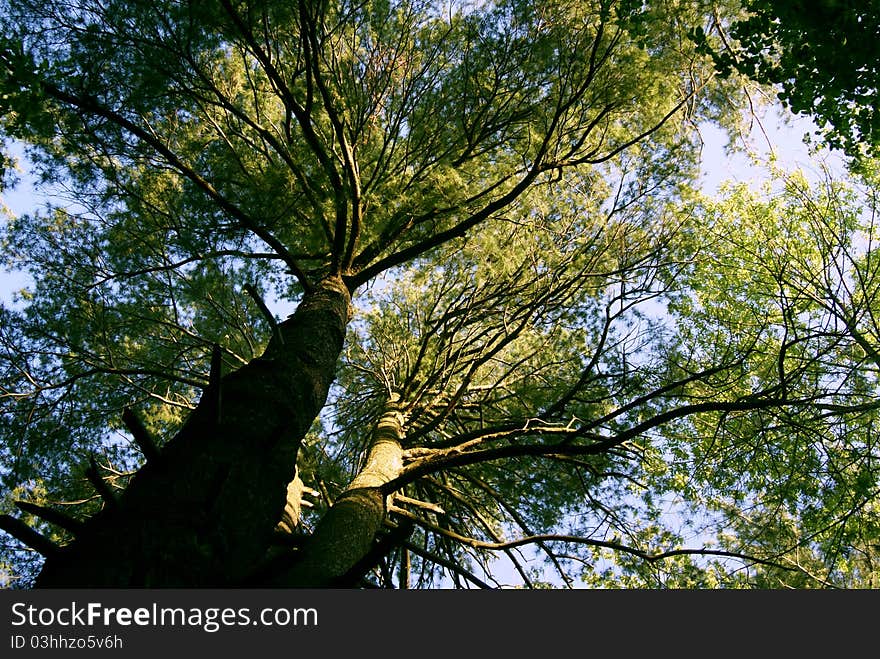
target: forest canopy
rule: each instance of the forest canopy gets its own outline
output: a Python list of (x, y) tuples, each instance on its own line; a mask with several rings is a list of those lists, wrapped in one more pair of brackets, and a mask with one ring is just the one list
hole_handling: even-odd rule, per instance
[[(25, 145), (31, 175), (50, 193), (39, 209), (6, 218), (1, 235), (5, 268), (27, 273), (33, 283), (0, 309), (0, 577), (5, 587), (498, 587), (851, 588), (880, 586), (880, 450), (876, 437), (880, 334), (877, 313), (875, 68), (839, 75), (873, 48), (877, 14), (821, 2), (836, 28), (825, 32), (779, 2), (581, 0), (466, 2), (419, 0), (1, 0), (0, 10), (0, 130), (8, 145)], [(699, 186), (704, 130), (721, 127), (735, 146), (777, 97), (823, 126), (826, 146), (844, 148), (852, 168), (815, 176), (770, 165), (763, 185), (730, 184), (711, 194)], [(7, 154), (4, 185), (14, 186), (13, 161)]]

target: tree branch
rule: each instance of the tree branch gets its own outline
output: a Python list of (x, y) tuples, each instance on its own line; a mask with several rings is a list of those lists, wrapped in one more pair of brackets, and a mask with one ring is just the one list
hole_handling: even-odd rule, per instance
[(277, 238), (219, 192), (212, 185), (153, 134), (120, 114), (102, 105), (94, 98), (72, 94), (47, 81), (42, 81), (41, 86), (50, 97), (94, 115), (106, 119), (134, 136), (157, 152), (176, 170), (191, 181), (219, 206), (223, 210), (236, 219), (273, 249), (289, 268), (306, 290), (312, 290), (313, 286), (300, 267), (297, 261)]
[(0, 529), (6, 532), (27, 546), (33, 549), (45, 557), (49, 557), (58, 553), (59, 547), (50, 540), (30, 527), (19, 519), (6, 514), (0, 515)]
[(83, 523), (60, 511), (49, 508), (25, 501), (15, 501), (15, 505), (24, 512), (33, 515), (72, 533), (75, 535), (79, 533), (83, 527)]
[(554, 454), (571, 455), (594, 455), (603, 453), (654, 428), (689, 415), (708, 412), (723, 412), (756, 410), (786, 404), (792, 401), (756, 397), (751, 397), (736, 401), (712, 401), (682, 406), (656, 415), (626, 430), (609, 437), (593, 434), (587, 435), (594, 442), (584, 445), (570, 444), (572, 438), (586, 436), (579, 429), (573, 428), (565, 433), (569, 435), (563, 442), (536, 444), (513, 444), (469, 451), (444, 451), (442, 455), (430, 456), (415, 461), (403, 469), (401, 475), (382, 486), (383, 493), (389, 494), (424, 476), (450, 467), (474, 464), (492, 460), (523, 456), (545, 456)]
[(122, 419), (126, 426), (132, 434), (133, 438), (145, 457), (147, 462), (158, 463), (160, 456), (159, 450), (142, 421), (131, 408), (125, 407), (122, 414)]

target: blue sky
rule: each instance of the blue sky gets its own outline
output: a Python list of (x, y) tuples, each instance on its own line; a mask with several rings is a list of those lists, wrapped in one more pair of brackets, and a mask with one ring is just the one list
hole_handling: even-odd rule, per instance
[(804, 136), (815, 131), (815, 124), (807, 117), (791, 115), (777, 106), (772, 106), (760, 120), (755, 121), (750, 135), (736, 145), (738, 149), (731, 153), (726, 152), (727, 136), (721, 129), (709, 124), (702, 125), (700, 129), (705, 141), (702, 157), (702, 188), (708, 194), (714, 193), (722, 182), (728, 181), (757, 183), (766, 179), (771, 155), (784, 170), (801, 169), (810, 178), (822, 178), (822, 165), (843, 176), (846, 166), (840, 153), (826, 152), (820, 156), (810, 153), (810, 149), (804, 142)]
[[(13, 189), (0, 191), (0, 221), (6, 222), (10, 214), (15, 215), (25, 212), (35, 207), (39, 202), (41, 195), (34, 187), (32, 178), (27, 175), (26, 171), (18, 172), (19, 182)], [(0, 275), (0, 303), (8, 306), (12, 300), (13, 292), (20, 289), (27, 284), (28, 280), (23, 274), (1, 270)], [(17, 158), (21, 158), (24, 154), (18, 145), (11, 145), (6, 149), (9, 153)], [(26, 169), (26, 163), (21, 167)]]

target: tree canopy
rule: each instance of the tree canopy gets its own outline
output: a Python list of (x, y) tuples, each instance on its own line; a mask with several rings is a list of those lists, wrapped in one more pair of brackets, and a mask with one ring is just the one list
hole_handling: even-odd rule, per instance
[[(4, 0), (0, 9), (2, 135), (27, 144), (34, 171), (56, 195), (43, 209), (8, 219), (2, 235), (6, 266), (27, 271), (35, 283), (0, 314), (0, 428), (7, 585), (200, 586), (560, 587), (877, 587), (880, 532), (876, 421), (880, 331), (875, 319), (877, 170), (866, 156), (849, 180), (818, 180), (778, 170), (764, 189), (732, 185), (713, 198), (699, 192), (700, 126), (709, 121), (736, 132), (756, 96), (778, 79), (715, 57), (750, 24), (739, 3), (582, 0), (473, 2), (371, 1)], [(806, 93), (814, 80), (798, 69), (788, 89)]]
[(876, 145), (880, 139), (880, 117), (877, 112), (880, 81), (878, 39), (880, 35), (880, 5), (874, 0), (856, 3), (827, 0), (808, 2), (785, 0), (748, 0), (743, 3), (748, 13), (730, 23), (729, 38), (712, 47), (699, 26), (694, 30), (707, 52), (712, 53), (720, 73), (727, 74), (734, 70), (761, 82), (778, 85), (777, 97), (794, 112), (812, 116), (818, 122), (824, 141), (855, 156), (868, 152), (876, 156)]

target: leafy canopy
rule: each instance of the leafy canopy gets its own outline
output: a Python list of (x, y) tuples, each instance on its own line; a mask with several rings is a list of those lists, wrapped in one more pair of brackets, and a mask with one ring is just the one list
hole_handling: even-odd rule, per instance
[(746, 15), (731, 22), (728, 39), (718, 46), (712, 47), (699, 26), (695, 31), (705, 50), (711, 52), (721, 75), (736, 71), (758, 81), (776, 86), (779, 99), (794, 112), (810, 116), (816, 120), (827, 143), (856, 157), (870, 150), (875, 156), (880, 138), (880, 117), (877, 112), (880, 77), (878, 41), (880, 34), (880, 5), (874, 0), (856, 3), (825, 0), (810, 2), (793, 2), (789, 0), (747, 0), (744, 4)]
[[(325, 277), (341, 277), (354, 294), (354, 314), (330, 401), (304, 441), (296, 469), (318, 498), (301, 522), (307, 534), (363, 466), (374, 426), (392, 399), (405, 419), (404, 456), (387, 525), (413, 524), (413, 534), (386, 554), (370, 578), (381, 585), (508, 584), (496, 561), (502, 555), (520, 584), (677, 586), (870, 585), (876, 581), (877, 447), (872, 441), (880, 334), (873, 325), (876, 282), (872, 216), (876, 183), (866, 166), (861, 187), (814, 187), (795, 177), (761, 193), (737, 188), (712, 201), (695, 192), (701, 120), (736, 129), (748, 102), (741, 78), (719, 78), (701, 48), (725, 43), (719, 28), (741, 8), (713, 2), (513, 1), (449, 4), (430, 2), (188, 2), (5, 0), (0, 11), (2, 134), (28, 143), (36, 174), (57, 193), (52, 206), (9, 220), (2, 235), (6, 266), (27, 270), (35, 282), (14, 308), (2, 308), (0, 392), (5, 509), (21, 498), (68, 507), (82, 519), (102, 505), (84, 476), (95, 454), (107, 481), (122, 488), (143, 459), (119, 419), (132, 407), (160, 442), (172, 437), (207, 385), (212, 346), (219, 345), (226, 373), (260, 356), (275, 329), (264, 298), (282, 315)], [(7, 545), (4, 559), (26, 581), (39, 562), (17, 544)], [(25, 519), (60, 543), (67, 535), (28, 515)], [(812, 83), (797, 70), (798, 94)]]

